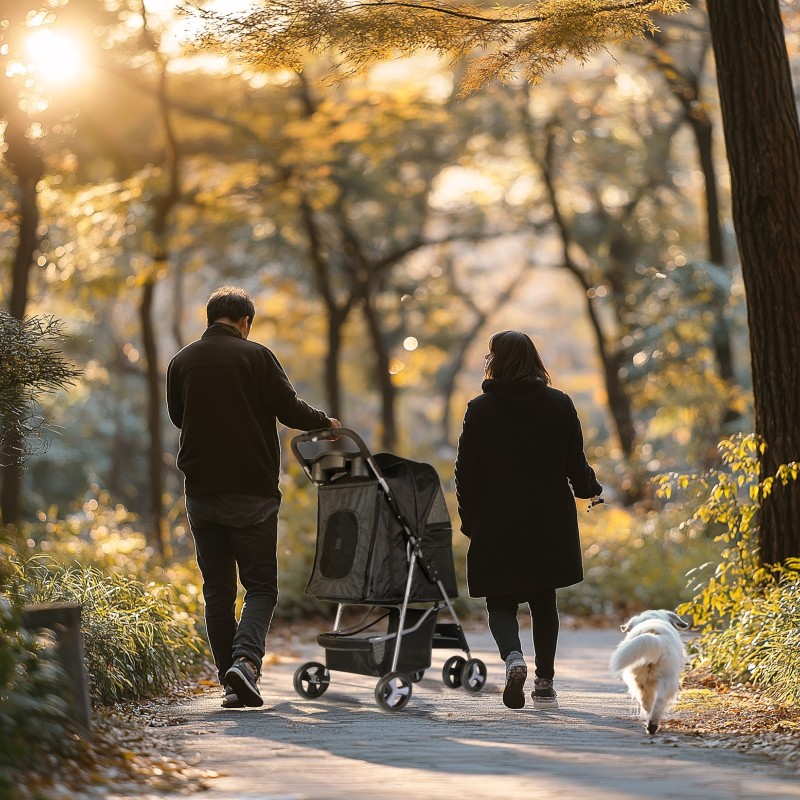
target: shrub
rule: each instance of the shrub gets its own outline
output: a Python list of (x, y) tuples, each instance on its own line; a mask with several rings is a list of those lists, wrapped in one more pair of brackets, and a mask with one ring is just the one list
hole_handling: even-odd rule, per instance
[(6, 591), (15, 571), (12, 560), (12, 550), (6, 534), (0, 533), (0, 796), (11, 796), (18, 772), (40, 765), (51, 757), (72, 753), (78, 744), (70, 729), (69, 710), (64, 698), (66, 682), (63, 672), (57, 665), (51, 653), (39, 640), (19, 627), (19, 610), (11, 601)]
[(0, 311), (0, 362), (4, 365), (0, 375), (0, 418), (4, 422), (0, 431), (0, 451), (7, 447), (14, 462), (21, 463), (33, 452), (46, 449), (47, 442), (44, 436), (46, 429), (45, 421), (36, 413), (36, 399), (42, 394), (64, 388), (73, 382), (79, 374), (78, 370), (65, 359), (57, 347), (64, 339), (61, 322), (51, 317), (29, 317), (24, 320), (18, 320), (5, 311)]
[(699, 504), (688, 525), (712, 531), (723, 548), (719, 563), (708, 563), (694, 572), (693, 598), (677, 609), (679, 613), (691, 616), (700, 634), (695, 644), (696, 660), (729, 681), (751, 682), (764, 688), (766, 692), (780, 702), (799, 702), (800, 695), (800, 558), (790, 559), (780, 565), (762, 565), (758, 557), (758, 509), (760, 499), (770, 492), (776, 481), (784, 483), (798, 478), (798, 463), (780, 466), (774, 476), (761, 477), (758, 454), (764, 446), (754, 434), (727, 440), (719, 444), (724, 468), (699, 476), (661, 476), (660, 487), (661, 494), (668, 497), (675, 487), (694, 491)]
[(82, 628), (92, 698), (98, 704), (108, 704), (128, 699), (139, 699), (161, 695), (173, 689), (187, 673), (198, 652), (198, 636), (191, 616), (178, 608), (170, 588), (150, 582), (146, 585), (130, 577), (102, 572), (94, 567), (61, 564), (38, 556), (21, 563), (20, 595), (26, 602), (43, 603), (68, 601), (82, 603)]

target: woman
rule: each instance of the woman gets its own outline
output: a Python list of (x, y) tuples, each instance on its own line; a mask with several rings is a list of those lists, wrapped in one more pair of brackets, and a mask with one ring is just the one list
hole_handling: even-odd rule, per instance
[(520, 642), (517, 614), (519, 603), (529, 603), (535, 655), (534, 708), (558, 708), (553, 682), (559, 623), (555, 589), (581, 582), (583, 575), (575, 496), (589, 499), (603, 491), (584, 455), (581, 425), (570, 397), (549, 386), (551, 379), (532, 340), (523, 332), (505, 331), (491, 335), (481, 395), (468, 402), (459, 443), (455, 470), (457, 499), (462, 531), (470, 540), (466, 566), (470, 597), (486, 597), (489, 627), (507, 669), (503, 701), (508, 708), (522, 708), (525, 703), (524, 684), (528, 673)]

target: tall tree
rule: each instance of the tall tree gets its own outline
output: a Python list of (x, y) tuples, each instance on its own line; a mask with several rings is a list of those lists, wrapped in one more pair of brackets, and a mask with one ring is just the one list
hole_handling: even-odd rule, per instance
[[(756, 431), (767, 444), (761, 459), (763, 474), (772, 474), (780, 464), (800, 459), (800, 377), (797, 333), (800, 327), (800, 129), (778, 0), (708, 0), (708, 10), (731, 179), (734, 221), (747, 299), (753, 377)], [(761, 559), (767, 563), (779, 562), (790, 556), (800, 556), (800, 480), (776, 488), (761, 504)]]
[[(6, 124), (3, 133), (5, 148), (4, 159), (12, 174), (16, 211), (17, 242), (12, 261), (8, 298), (8, 310), (12, 317), (22, 323), (28, 310), (30, 276), (39, 242), (39, 229), (40, 218), (38, 186), (45, 172), (45, 166), (36, 138), (30, 130), (34, 119), (23, 107), (32, 95), (27, 79), (20, 68), (25, 37), (30, 32), (27, 22), (31, 9), (27, 2), (13, 5), (0, 28), (0, 119), (4, 119)], [(12, 421), (0, 419), (0, 423), (7, 431), (0, 457), (2, 472), (2, 493), (0, 497), (0, 510), (5, 524), (17, 524), (21, 511), (22, 462), (24, 442)]]
[(164, 137), (164, 158), (163, 171), (167, 183), (154, 199), (152, 227), (153, 241), (152, 261), (144, 276), (139, 310), (145, 356), (145, 370), (148, 412), (149, 450), (149, 511), (146, 531), (153, 544), (165, 555), (171, 551), (164, 513), (164, 470), (162, 425), (163, 407), (163, 383), (154, 324), (154, 302), (158, 283), (168, 269), (170, 260), (169, 225), (171, 216), (180, 199), (180, 149), (172, 118), (168, 90), (167, 60), (162, 51), (156, 34), (151, 29), (146, 8), (143, 2), (141, 10), (144, 22), (142, 37), (153, 54), (158, 70), (157, 106)]

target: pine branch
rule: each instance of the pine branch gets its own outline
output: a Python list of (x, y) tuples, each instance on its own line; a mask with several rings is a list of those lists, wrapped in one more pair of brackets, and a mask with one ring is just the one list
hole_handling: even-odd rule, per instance
[(301, 70), (308, 54), (335, 51), (347, 68), (338, 79), (360, 73), (378, 61), (429, 50), (455, 61), (481, 53), (470, 65), (461, 88), (463, 96), (494, 80), (507, 81), (520, 70), (531, 83), (571, 57), (583, 61), (609, 42), (628, 41), (658, 30), (652, 15), (677, 13), (689, 8), (685, 0), (544, 0), (498, 9), (490, 16), (474, 5), (424, 0), (263, 0), (263, 8), (243, 16), (186, 8), (205, 22), (205, 32), (197, 47), (222, 47), (263, 68)]

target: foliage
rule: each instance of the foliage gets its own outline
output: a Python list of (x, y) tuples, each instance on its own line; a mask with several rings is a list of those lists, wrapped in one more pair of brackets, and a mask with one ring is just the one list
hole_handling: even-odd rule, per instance
[(691, 616), (700, 636), (695, 643), (699, 660), (729, 681), (748, 681), (763, 686), (770, 695), (782, 702), (797, 702), (800, 698), (800, 626), (800, 558), (787, 559), (783, 564), (761, 564), (757, 543), (759, 503), (779, 484), (785, 485), (797, 479), (800, 466), (797, 462), (781, 465), (774, 475), (761, 477), (760, 456), (766, 446), (754, 434), (723, 441), (719, 447), (723, 467), (699, 476), (666, 475), (659, 478), (659, 494), (668, 499), (676, 488), (692, 490), (699, 505), (685, 527), (707, 531), (723, 546), (720, 563), (707, 563), (692, 572), (692, 599), (677, 608), (679, 613)]
[(20, 563), (21, 577), (20, 595), (26, 602), (41, 603), (70, 601), (82, 603), (82, 626), (91, 693), (94, 701), (103, 704), (162, 695), (175, 688), (179, 679), (186, 674), (197, 650), (197, 635), (189, 615), (176, 609), (169, 587), (142, 583), (131, 578), (101, 572), (98, 568), (63, 565), (49, 559), (35, 558)]
[(586, 619), (622, 619), (647, 608), (672, 608), (679, 602), (689, 598), (685, 576), (701, 560), (718, 557), (719, 547), (698, 531), (673, 526), (674, 512), (667, 509), (651, 512), (644, 517), (631, 510), (610, 505), (600, 507), (581, 519), (581, 535), (584, 557), (584, 581), (577, 586), (559, 590), (559, 607), (563, 613)]
[(611, 0), (542, 0), (505, 7), (496, 5), (491, 12), (474, 5), (427, 0), (344, 2), (337, 0), (263, 0), (261, 9), (242, 15), (198, 11), (207, 23), (206, 34), (199, 47), (222, 44), (265, 69), (302, 70), (305, 55), (330, 50), (339, 52), (353, 75), (363, 71), (378, 61), (398, 55), (407, 56), (425, 49), (456, 61), (469, 56), (478, 48), (489, 52), (472, 62), (464, 80), (464, 93), (472, 92), (496, 78), (508, 80), (520, 66), (530, 81), (537, 81), (571, 56), (582, 62), (608, 42), (631, 40), (655, 29), (652, 13), (674, 14), (688, 7), (684, 0), (643, 0), (634, 3)]
[(21, 461), (34, 450), (33, 440), (38, 440), (40, 450), (47, 446), (42, 434), (44, 421), (36, 412), (36, 399), (39, 394), (64, 388), (75, 380), (79, 373), (54, 346), (63, 339), (61, 322), (52, 318), (32, 317), (20, 321), (5, 311), (0, 311), (0, 419), (4, 423), (0, 434), (0, 450), (13, 442), (19, 442), (20, 451), (13, 454), (16, 461)]
[[(80, 510), (62, 520), (50, 519), (42, 512), (39, 524), (25, 527), (26, 540), (16, 549), (14, 591), (18, 600), (26, 602), (76, 601), (82, 604), (82, 625), (92, 698), (100, 704), (160, 695), (175, 687), (197, 660), (200, 635), (195, 627), (199, 609), (199, 582), (192, 564), (162, 564), (145, 545), (145, 536), (133, 527), (135, 521), (123, 506), (110, 506), (108, 496), (100, 492), (98, 499), (87, 497)], [(178, 538), (176, 550), (182, 550)]]
[(12, 564), (12, 547), (7, 534), (0, 531), (0, 796), (5, 796), (13, 790), (16, 773), (40, 764), (49, 757), (67, 755), (75, 750), (76, 740), (71, 732), (67, 705), (64, 699), (65, 676), (54, 660), (53, 655), (42, 641), (20, 628), (19, 609), (6, 594), (7, 584), (14, 572)]
[[(26, 525), (27, 549), (24, 560), (34, 558), (64, 565), (78, 565), (121, 577), (135, 577), (144, 584), (170, 586), (173, 593), (173, 601), (178, 611), (197, 617), (199, 613), (200, 577), (193, 559), (193, 547), (185, 522), (175, 521), (172, 530), (173, 561), (165, 562), (157, 556), (139, 527), (137, 517), (122, 504), (113, 502), (109, 493), (92, 484), (81, 499), (76, 509), (60, 517), (57, 507), (38, 512), (38, 522)], [(182, 513), (182, 504), (172, 510), (169, 517), (174, 518)]]
[(116, 576), (109, 577), (94, 569), (65, 567), (41, 576), (45, 579), (38, 585), (34, 576), (34, 596), (41, 601), (75, 598), (81, 600), (87, 617), (86, 636), (87, 656), (94, 698), (104, 704), (124, 699), (162, 695), (174, 687), (187, 672), (197, 651), (197, 638), (192, 619), (184, 612), (177, 611), (169, 587), (142, 583), (133, 579)]

